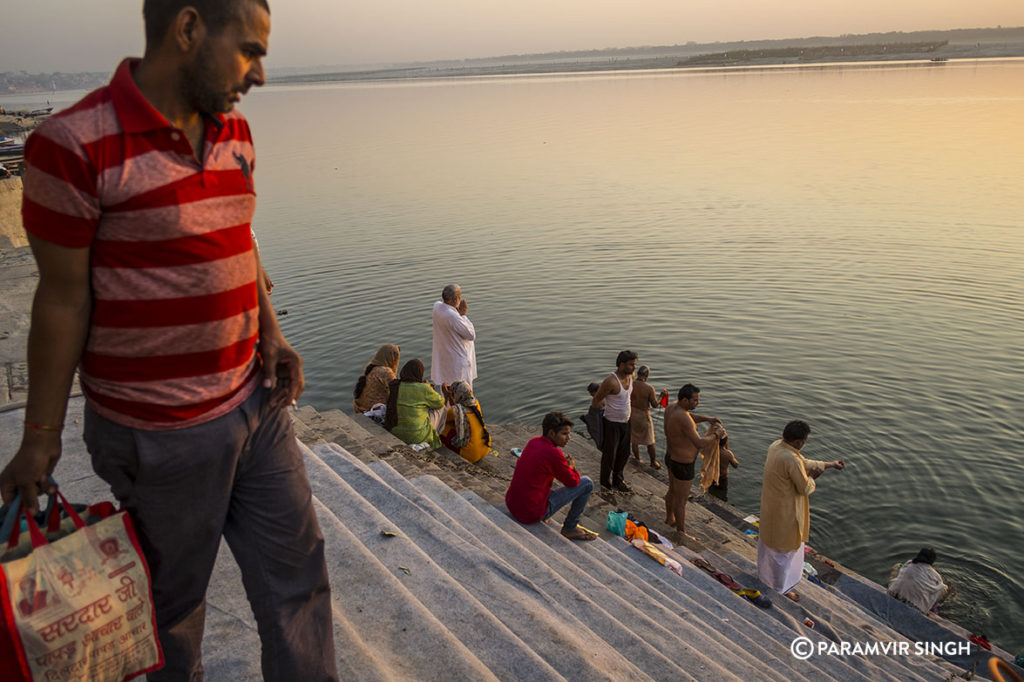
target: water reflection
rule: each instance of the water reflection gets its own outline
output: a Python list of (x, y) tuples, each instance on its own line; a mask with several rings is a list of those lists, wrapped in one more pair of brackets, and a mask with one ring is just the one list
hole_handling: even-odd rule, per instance
[(804, 417), (815, 428), (808, 455), (851, 462), (814, 496), (811, 542), (877, 581), (927, 543), (938, 549), (940, 570), (960, 587), (950, 612), (1009, 648), (1024, 649), (1018, 614), (1024, 602), (1024, 579), (999, 571), (1020, 561), (1022, 498), (1012, 486), (1024, 476), (1020, 419), (1024, 347), (1020, 166), (1024, 144), (1016, 131), (1023, 109), (1022, 62), (949, 63), (943, 65), (635, 73), (264, 88), (245, 100), (257, 142), (258, 231), (288, 335), (305, 354), (309, 377), (308, 400), (321, 407), (345, 406), (362, 364), (382, 342), (399, 343), (405, 356), (430, 356), (430, 307), (447, 281), (461, 283), (477, 328), (481, 378), (474, 385), (492, 420), (536, 421), (547, 409), (583, 410), (586, 384), (611, 370), (616, 352), (629, 346), (651, 367), (654, 386), (700, 385), (706, 409), (725, 419), (742, 466), (731, 484), (732, 501), (756, 511), (763, 452), (789, 418)]

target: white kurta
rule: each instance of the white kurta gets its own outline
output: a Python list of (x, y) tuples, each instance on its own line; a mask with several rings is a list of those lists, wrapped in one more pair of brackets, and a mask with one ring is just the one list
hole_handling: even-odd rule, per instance
[(436, 384), (451, 383), (457, 380), (465, 381), (471, 385), (477, 374), (475, 348), (475, 328), (467, 316), (459, 314), (455, 308), (442, 301), (436, 301), (433, 307), (433, 333), (431, 375), (432, 382)]

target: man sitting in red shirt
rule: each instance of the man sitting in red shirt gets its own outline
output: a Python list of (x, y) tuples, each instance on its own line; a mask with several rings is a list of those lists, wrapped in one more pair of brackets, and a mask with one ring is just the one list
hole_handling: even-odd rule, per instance
[[(530, 440), (517, 463), (506, 497), (506, 504), (512, 516), (521, 523), (530, 524), (550, 518), (557, 510), (572, 503), (561, 530), (562, 535), (573, 540), (589, 541), (596, 539), (597, 535), (580, 527), (578, 523), (593, 489), (592, 479), (580, 475), (572, 458), (560, 450), (569, 442), (573, 421), (561, 412), (549, 412), (542, 422), (543, 435)], [(565, 487), (552, 491), (552, 482), (557, 478)]]

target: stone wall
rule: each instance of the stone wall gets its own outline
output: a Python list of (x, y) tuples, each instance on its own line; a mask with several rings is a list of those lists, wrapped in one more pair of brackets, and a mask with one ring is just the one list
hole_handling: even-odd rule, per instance
[(21, 221), (22, 182), (19, 176), (0, 180), (0, 247), (6, 246), (9, 241), (11, 246), (16, 247), (28, 246), (28, 242)]

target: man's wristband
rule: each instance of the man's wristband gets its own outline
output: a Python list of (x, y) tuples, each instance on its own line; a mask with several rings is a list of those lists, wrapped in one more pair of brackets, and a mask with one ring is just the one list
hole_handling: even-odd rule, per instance
[(42, 424), (25, 420), (24, 425), (26, 428), (36, 433), (47, 432), (53, 432), (60, 433), (63, 429), (63, 423), (56, 425)]

